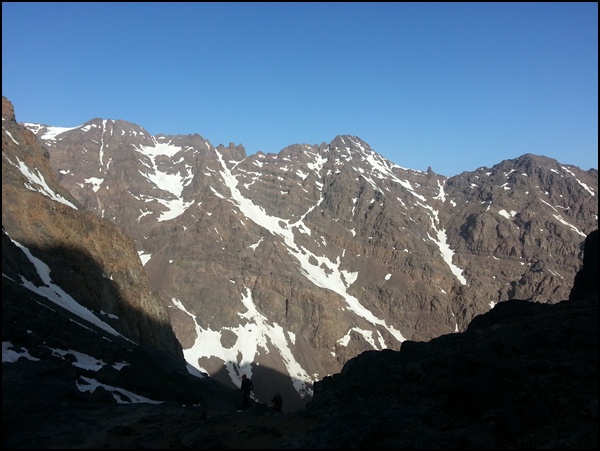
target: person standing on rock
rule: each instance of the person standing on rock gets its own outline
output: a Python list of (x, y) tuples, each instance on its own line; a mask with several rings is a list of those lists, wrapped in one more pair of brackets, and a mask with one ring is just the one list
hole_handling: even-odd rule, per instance
[(250, 379), (244, 374), (242, 377), (241, 387), (242, 401), (242, 409), (246, 409), (246, 408), (250, 407), (250, 394), (253, 389), (253, 383), (251, 379)]
[(277, 413), (281, 413), (282, 411), (282, 398), (279, 392), (276, 392), (274, 396), (271, 400), (271, 404), (274, 412)]

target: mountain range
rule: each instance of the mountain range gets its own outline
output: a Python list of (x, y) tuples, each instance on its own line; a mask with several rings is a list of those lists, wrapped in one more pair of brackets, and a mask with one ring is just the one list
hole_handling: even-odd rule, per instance
[[(138, 393), (182, 403), (233, 405), (242, 373), (254, 379), (256, 403), (266, 404), (275, 391), (283, 393), (287, 412), (320, 405), (313, 390), (372, 352), (395, 351), (466, 333), (475, 319), (519, 298), (532, 306), (560, 304), (570, 296), (575, 276), (583, 264), (585, 239), (597, 228), (597, 169), (585, 170), (531, 154), (451, 177), (404, 168), (381, 157), (357, 136), (338, 136), (330, 143), (293, 145), (276, 154), (246, 155), (242, 145), (214, 146), (199, 135), (151, 136), (142, 127), (123, 121), (95, 119), (71, 129), (16, 122), (11, 103), (3, 97), (3, 298), (18, 301), (25, 293), (36, 306), (58, 292), (103, 321), (94, 333), (118, 335), (118, 350), (103, 350), (114, 363), (131, 345), (143, 365), (133, 366), (127, 384)], [(72, 313), (62, 312), (72, 319), (51, 321), (34, 312), (46, 329), (43, 337), (50, 338), (73, 320)], [(168, 377), (151, 381), (139, 373), (139, 366), (167, 368)], [(122, 375), (105, 368), (103, 381), (121, 381)], [(3, 299), (3, 325), (26, 306), (6, 312)], [(31, 338), (23, 328), (18, 335), (23, 347)], [(51, 269), (46, 277), (36, 261)], [(189, 374), (206, 385), (190, 383)]]

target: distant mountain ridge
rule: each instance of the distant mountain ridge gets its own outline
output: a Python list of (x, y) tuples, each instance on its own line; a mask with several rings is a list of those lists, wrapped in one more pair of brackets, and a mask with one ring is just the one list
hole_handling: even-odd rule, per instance
[[(268, 400), (276, 388), (285, 395), (291, 409), (305, 405), (311, 397), (313, 383), (339, 371), (348, 360), (367, 350), (398, 349), (404, 340), (426, 341), (447, 333), (464, 331), (474, 317), (511, 298), (553, 303), (568, 298), (575, 274), (581, 266), (584, 237), (597, 228), (597, 170), (584, 171), (532, 153), (452, 177), (406, 169), (381, 157), (357, 136), (336, 136), (330, 143), (292, 145), (275, 154), (246, 155), (242, 145), (214, 146), (200, 135), (152, 136), (140, 126), (123, 121), (94, 119), (76, 128), (59, 130), (37, 124), (22, 124), (35, 133), (47, 152), (58, 193), (115, 224), (133, 239), (152, 288), (168, 308), (171, 324), (187, 361), (234, 389), (242, 372), (251, 372), (263, 402)], [(55, 282), (69, 286), (69, 274), (57, 274)], [(137, 259), (129, 253), (121, 258), (125, 266)]]

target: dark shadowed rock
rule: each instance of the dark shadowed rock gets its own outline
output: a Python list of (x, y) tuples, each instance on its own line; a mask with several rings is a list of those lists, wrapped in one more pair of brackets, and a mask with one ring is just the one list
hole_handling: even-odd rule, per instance
[(598, 232), (597, 230), (590, 233), (586, 238), (584, 246), (585, 250), (583, 261), (583, 266), (580, 271), (576, 274), (573, 287), (570, 293), (569, 299), (579, 299), (594, 295), (598, 293)]

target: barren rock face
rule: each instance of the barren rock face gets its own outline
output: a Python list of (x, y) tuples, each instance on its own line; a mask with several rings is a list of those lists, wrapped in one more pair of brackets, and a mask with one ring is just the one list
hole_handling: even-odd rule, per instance
[[(51, 268), (51, 279), (86, 308), (103, 315), (109, 323), (138, 344), (155, 347), (176, 357), (183, 358), (181, 345), (173, 333), (167, 309), (161, 298), (151, 290), (148, 277), (139, 259), (134, 242), (121, 228), (84, 209), (57, 180), (49, 165), (47, 151), (42, 149), (32, 133), (17, 124), (3, 121), (3, 152), (2, 213), (3, 229), (13, 240), (29, 249), (35, 259), (39, 259)], [(27, 263), (23, 262), (21, 268), (35, 279), (39, 278)], [(3, 99), (3, 111), (10, 110), (5, 104)]]

